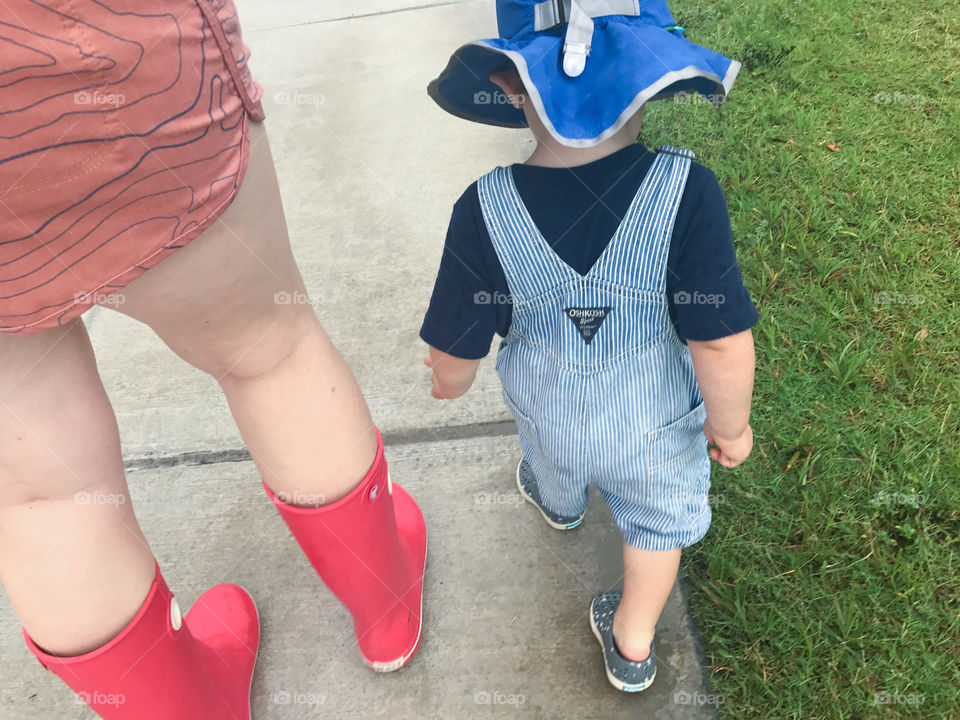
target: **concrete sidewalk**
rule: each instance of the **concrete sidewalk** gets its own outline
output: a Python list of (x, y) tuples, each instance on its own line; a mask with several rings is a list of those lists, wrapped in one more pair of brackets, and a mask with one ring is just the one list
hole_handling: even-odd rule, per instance
[[(586, 612), (595, 589), (614, 585), (620, 580), (619, 537), (601, 497), (594, 495), (583, 526), (567, 534), (551, 530), (517, 492), (512, 479), (520, 447), (514, 437), (486, 437), (467, 440), (397, 445), (389, 448), (392, 477), (418, 497), (430, 528), (424, 635), (418, 657), (400, 672), (379, 676), (366, 669), (358, 655), (348, 614), (320, 583), (261, 489), (252, 462), (222, 463), (130, 472), (132, 499), (170, 585), (185, 610), (211, 583), (238, 582), (256, 598), (261, 612), (262, 646), (253, 689), (254, 718), (443, 719), (494, 717), (621, 719), (711, 717), (705, 708), (676, 701), (705, 692), (684, 602), (676, 587), (658, 629), (658, 677), (651, 689), (637, 696), (620, 693), (608, 685)], [(9, 611), (3, 607), (1, 651), (3, 658), (0, 718), (58, 720), (93, 717), (70, 693), (27, 654)]]
[[(619, 538), (603, 501), (594, 495), (583, 527), (571, 533), (553, 532), (515, 490), (514, 471), (520, 453), (513, 423), (503, 404), (491, 358), (467, 397), (452, 404), (432, 401), (418, 330), (431, 290), (452, 204), (469, 183), (492, 166), (521, 160), (532, 142), (527, 133), (474, 125), (445, 114), (426, 96), (425, 86), (445, 65), (452, 50), (465, 41), (496, 34), (493, 1), (367, 0), (361, 5), (347, 0), (237, 0), (254, 74), (265, 87), (264, 105), (294, 247), (319, 314), (356, 374), (385, 437), (394, 480), (408, 487), (422, 504), (430, 532), (424, 640), (415, 662), (396, 674), (375, 677), (359, 660), (348, 615), (319, 582), (264, 495), (216, 383), (178, 360), (143, 326), (97, 307), (85, 316), (119, 421), (134, 504), (170, 585), (185, 607), (214, 582), (240, 582), (260, 604), (263, 640), (253, 691), (255, 718), (500, 718), (712, 718), (712, 706), (684, 702), (707, 692), (686, 603), (675, 587), (658, 630), (659, 673), (653, 688), (635, 697), (619, 693), (608, 685), (586, 612), (593, 592), (621, 581)], [(6, 601), (0, 607), (0, 718), (60, 720), (93, 716), (35, 662), (24, 647)]]

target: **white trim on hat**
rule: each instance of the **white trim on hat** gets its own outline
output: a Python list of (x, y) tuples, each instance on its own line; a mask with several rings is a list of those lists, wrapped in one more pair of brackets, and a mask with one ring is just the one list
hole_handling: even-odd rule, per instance
[(565, 137), (559, 134), (546, 112), (544, 104), (537, 88), (530, 76), (524, 56), (520, 52), (495, 48), (483, 41), (468, 43), (506, 56), (512, 61), (523, 81), (526, 92), (539, 117), (552, 137), (564, 146), (579, 148), (593, 147), (608, 139), (618, 132), (640, 108), (645, 103), (665, 88), (681, 80), (697, 77), (712, 79), (723, 87), (725, 96), (730, 91), (741, 68), (741, 63), (735, 60), (731, 61), (724, 78), (691, 65), (679, 70), (664, 74), (657, 82), (638, 93), (621, 114), (616, 122), (596, 137), (576, 139)]

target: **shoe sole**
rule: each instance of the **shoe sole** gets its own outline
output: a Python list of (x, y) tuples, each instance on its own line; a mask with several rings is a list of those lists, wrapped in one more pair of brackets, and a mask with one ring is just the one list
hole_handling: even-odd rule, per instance
[(540, 513), (548, 525), (556, 530), (565, 531), (574, 529), (582, 524), (584, 517), (582, 514), (574, 523), (564, 524), (554, 522), (544, 511), (541, 507), (525, 490), (520, 479), (520, 470), (523, 460), (521, 459), (516, 472), (516, 482), (519, 491), (526, 501), (533, 505)]
[(656, 676), (656, 668), (654, 668), (654, 673), (646, 683), (638, 684), (627, 684), (615, 677), (611, 672), (606, 663), (605, 649), (605, 644), (601, 634), (595, 623), (593, 601), (591, 601), (590, 610), (590, 621), (592, 630), (601, 647), (601, 656), (604, 660), (604, 666), (608, 680), (615, 688), (622, 692), (640, 692), (648, 688), (653, 682)]
[[(411, 650), (395, 660), (391, 661), (370, 661), (360, 653), (365, 662), (374, 672), (383, 673), (393, 672), (400, 669), (410, 662), (418, 650), (422, 635), (423, 621), (423, 588), (421, 588), (420, 599), (419, 625), (416, 640)], [(425, 570), (428, 551), (428, 533), (425, 528), (424, 540), (425, 544), (424, 558), (421, 578), (425, 578)]]
[(252, 696), (253, 680), (255, 675), (257, 662), (259, 655), (259, 648), (261, 637), (261, 630), (259, 610), (251, 594), (242, 586), (238, 586), (244, 591), (250, 599), (255, 611), (258, 625), (257, 640), (257, 648), (255, 649), (253, 667), (251, 668), (250, 683), (250, 687), (248, 691), (248, 700), (250, 711), (249, 718), (252, 720)]
[[(255, 675), (257, 662), (259, 655), (259, 648), (261, 640), (261, 627), (259, 609), (252, 595), (242, 586), (236, 585), (239, 589), (243, 591), (250, 600), (254, 610), (257, 621), (257, 646), (254, 650), (254, 659), (250, 674), (250, 681), (248, 691), (248, 720), (252, 720), (252, 696), (253, 680)], [(187, 617), (190, 613), (183, 613), (183, 622), (186, 624)]]

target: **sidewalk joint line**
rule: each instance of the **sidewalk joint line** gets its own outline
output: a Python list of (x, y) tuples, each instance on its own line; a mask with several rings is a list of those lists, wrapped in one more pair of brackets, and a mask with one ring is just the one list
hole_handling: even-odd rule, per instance
[[(467, 440), (489, 437), (505, 437), (515, 434), (516, 428), (513, 420), (474, 423), (436, 428), (423, 427), (384, 433), (383, 438), (385, 447), (394, 447), (418, 444), (434, 444), (439, 442)], [(244, 447), (219, 450), (205, 450), (153, 455), (149, 454), (125, 458), (124, 464), (127, 471), (135, 471), (185, 466), (196, 466), (225, 463), (246, 462), (251, 461), (250, 452)]]

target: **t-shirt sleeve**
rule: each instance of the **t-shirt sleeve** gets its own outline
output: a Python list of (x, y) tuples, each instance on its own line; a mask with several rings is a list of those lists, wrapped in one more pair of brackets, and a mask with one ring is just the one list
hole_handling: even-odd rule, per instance
[(687, 340), (708, 341), (736, 334), (752, 327), (758, 321), (758, 314), (744, 285), (736, 257), (727, 204), (717, 179), (711, 169), (695, 164), (696, 176), (691, 172), (692, 183), (681, 202), (668, 260), (668, 271), (666, 281), (670, 313), (681, 337)]
[(497, 304), (492, 300), (499, 295), (494, 287), (488, 255), (489, 238), (480, 211), (475, 183), (461, 197), (454, 206), (430, 303), (420, 331), (420, 338), (433, 347), (456, 357), (467, 359), (483, 359), (489, 352), (493, 336), (498, 326)]

